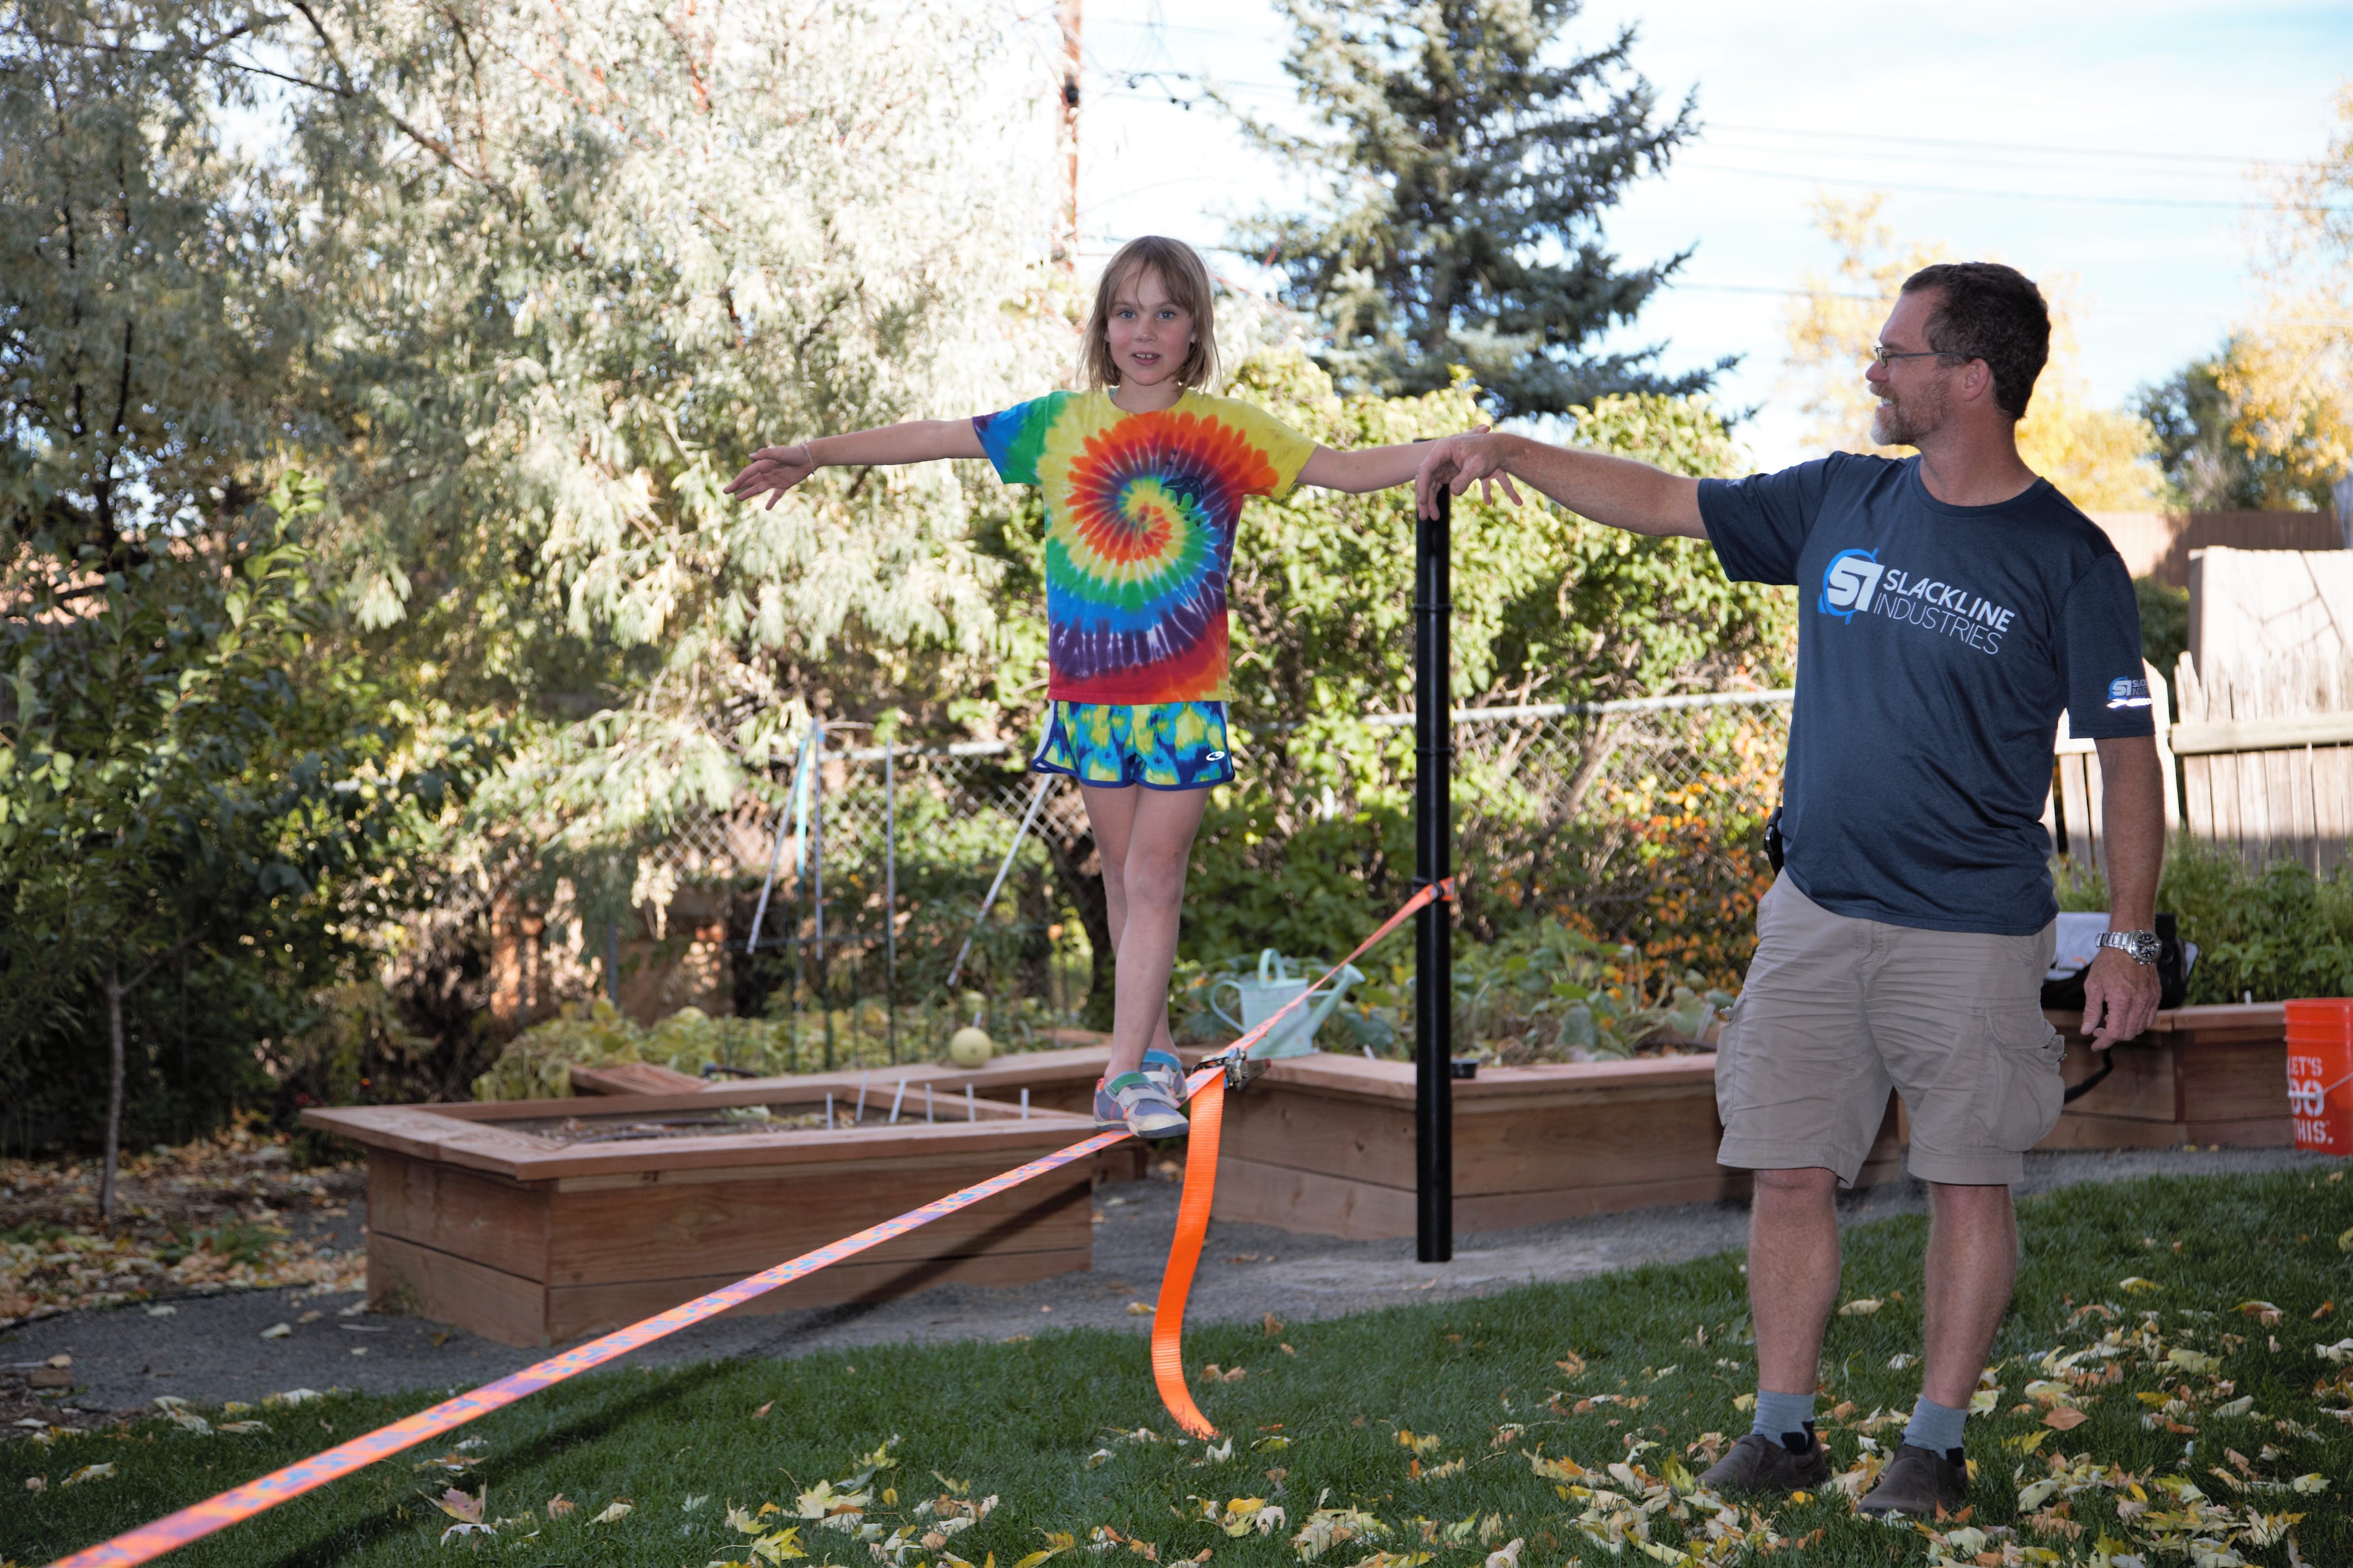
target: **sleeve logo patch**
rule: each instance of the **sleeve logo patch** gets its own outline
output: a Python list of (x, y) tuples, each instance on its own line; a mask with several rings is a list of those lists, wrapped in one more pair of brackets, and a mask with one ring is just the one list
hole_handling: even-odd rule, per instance
[(2150, 707), (2152, 700), (2146, 679), (2135, 679), (2119, 678), (2111, 681), (2108, 688), (2108, 700), (2106, 706), (2111, 710)]

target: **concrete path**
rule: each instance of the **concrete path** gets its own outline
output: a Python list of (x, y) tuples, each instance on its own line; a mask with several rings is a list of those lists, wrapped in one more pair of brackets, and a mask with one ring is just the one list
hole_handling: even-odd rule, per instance
[[(167, 1316), (140, 1307), (59, 1315), (0, 1334), (0, 1404), (41, 1410), (61, 1425), (86, 1426), (170, 1394), (206, 1405), (296, 1388), (463, 1389), (508, 1373), (547, 1353), (515, 1349), (419, 1320), (368, 1313), (356, 1293), (315, 1298), (287, 1289), (178, 1301)], [(1329, 1317), (1402, 1302), (1465, 1297), (1532, 1281), (1576, 1279), (1650, 1262), (1685, 1260), (1744, 1244), (1746, 1205), (1719, 1204), (1643, 1210), (1458, 1237), (1453, 1262), (1418, 1264), (1411, 1239), (1351, 1243), (1230, 1223), (1213, 1226), (1189, 1309), (1192, 1321)], [(773, 1357), (888, 1342), (1008, 1337), (1081, 1325), (1144, 1334), (1150, 1319), (1127, 1308), (1154, 1301), (1176, 1219), (1176, 1185), (1153, 1180), (1097, 1188), (1094, 1269), (1016, 1289), (949, 1286), (897, 1302), (718, 1320), (637, 1352), (638, 1361), (663, 1364), (720, 1357)], [(2335, 1164), (2289, 1150), (2162, 1151), (2031, 1154), (2021, 1194), (2158, 1173), (2218, 1173)], [(1846, 1196), (1841, 1220), (1853, 1225), (1925, 1207), (1924, 1188), (1905, 1181)], [(28, 1370), (58, 1353), (72, 1356), (70, 1394), (30, 1405), (23, 1384)], [(364, 1210), (353, 1207), (349, 1245), (357, 1245)], [(262, 1331), (283, 1321), (292, 1333), (265, 1341)]]

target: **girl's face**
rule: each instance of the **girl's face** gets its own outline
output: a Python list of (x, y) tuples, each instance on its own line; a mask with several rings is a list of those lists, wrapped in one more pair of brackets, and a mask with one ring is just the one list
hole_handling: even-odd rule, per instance
[(1116, 289), (1107, 327), (1107, 344), (1124, 386), (1151, 387), (1173, 379), (1188, 358), (1195, 337), (1192, 314), (1171, 299), (1157, 271), (1139, 266)]

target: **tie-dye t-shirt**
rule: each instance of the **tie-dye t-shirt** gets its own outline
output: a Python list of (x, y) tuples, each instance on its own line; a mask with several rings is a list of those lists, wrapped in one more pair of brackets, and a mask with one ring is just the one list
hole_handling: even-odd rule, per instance
[(1047, 518), (1045, 557), (1050, 699), (1073, 702), (1130, 704), (1226, 700), (1229, 694), (1227, 582), (1242, 501), (1250, 496), (1282, 497), (1291, 489), (1315, 445), (1279, 420), (1249, 404), (1187, 391), (1169, 410), (1133, 415), (1115, 406), (1107, 392), (1057, 393), (974, 421), (987, 456), (1005, 482), (1041, 487)]

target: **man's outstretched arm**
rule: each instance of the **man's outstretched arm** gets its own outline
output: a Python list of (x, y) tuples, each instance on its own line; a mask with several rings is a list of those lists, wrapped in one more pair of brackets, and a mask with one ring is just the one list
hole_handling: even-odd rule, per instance
[(1698, 482), (1635, 460), (1546, 444), (1510, 433), (1455, 435), (1430, 444), (1416, 477), (1417, 505), (1426, 514), (1433, 510), (1435, 491), (1442, 485), (1459, 496), (1477, 483), (1486, 495), (1499, 482), (1512, 501), (1518, 500), (1512, 480), (1522, 480), (1567, 509), (1597, 521), (1645, 535), (1705, 537), (1697, 500)]

